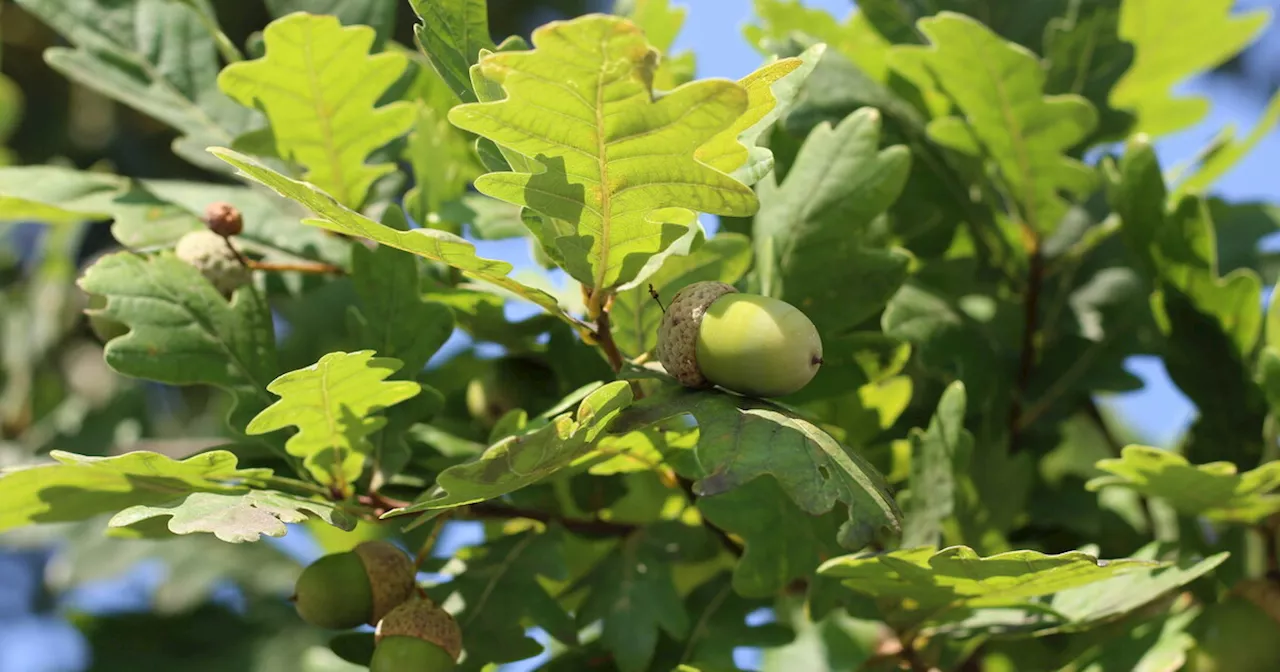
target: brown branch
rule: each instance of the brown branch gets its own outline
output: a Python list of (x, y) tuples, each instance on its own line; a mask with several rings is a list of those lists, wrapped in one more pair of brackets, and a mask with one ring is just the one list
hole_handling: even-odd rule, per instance
[[(724, 530), (703, 517), (703, 523), (712, 534), (717, 537), (721, 544), (731, 553), (736, 557), (741, 557), (745, 550)], [(697, 496), (693, 487), (693, 482), (689, 479), (682, 477), (678, 478), (681, 488), (689, 499), (691, 503), (696, 502)]]
[(1038, 308), (1043, 283), (1045, 266), (1038, 235), (1024, 225), (1023, 230), (1024, 240), (1029, 256), (1029, 267), (1027, 285), (1023, 299), (1024, 323), (1020, 349), (1018, 369), (1010, 401), (1010, 408), (1008, 421), (1009, 443), (1009, 454), (1017, 454), (1022, 448), (1021, 442), (1022, 426), (1021, 420), (1022, 410), (1022, 400), (1026, 395), (1031, 379), (1036, 357), (1036, 335), (1039, 327), (1038, 318)]
[(546, 524), (555, 523), (572, 532), (593, 536), (626, 536), (640, 529), (638, 525), (612, 522), (597, 519), (587, 520), (561, 517), (542, 511), (512, 507), (486, 502), (480, 502), (466, 507), (463, 511), (466, 515), (475, 518), (502, 519), (530, 519)]
[(611, 334), (610, 310), (612, 306), (612, 296), (605, 308), (599, 315), (595, 334), (601, 348), (614, 372), (618, 372), (623, 368), (624, 360)]
[(281, 272), (297, 272), (315, 274), (343, 275), (347, 272), (339, 266), (321, 262), (276, 262), (248, 261), (249, 267), (255, 270)]

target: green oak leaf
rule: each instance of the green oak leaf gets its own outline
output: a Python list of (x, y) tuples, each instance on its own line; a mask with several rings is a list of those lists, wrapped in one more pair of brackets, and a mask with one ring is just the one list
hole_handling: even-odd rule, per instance
[(773, 54), (772, 43), (787, 39), (796, 33), (801, 33), (821, 42), (851, 61), (863, 72), (875, 81), (884, 82), (889, 74), (887, 59), (891, 43), (876, 30), (863, 11), (851, 11), (843, 22), (838, 22), (829, 12), (804, 6), (799, 0), (754, 0), (754, 14), (760, 25), (748, 24), (742, 29), (746, 38), (759, 52)]
[[(371, 349), (381, 356), (395, 358), (403, 364), (392, 379), (412, 379), (449, 338), (453, 330), (453, 313), (447, 305), (426, 299), (420, 291), (421, 282), (418, 262), (413, 255), (391, 247), (379, 246), (372, 250), (356, 244), (352, 249), (352, 280), (361, 305), (349, 307), (351, 331), (359, 347)], [(386, 410), (387, 424), (373, 439), (372, 457), (376, 476), (381, 483), (397, 474), (410, 459), (410, 450), (402, 430), (415, 423), (427, 420), (418, 404), (410, 403), (395, 406)], [(401, 231), (409, 229), (403, 213), (397, 206), (391, 206), (384, 215), (384, 224)], [(430, 387), (423, 386), (427, 396), (438, 396)]]
[[(554, 230), (538, 235), (544, 247), (555, 247), (568, 274), (596, 291), (597, 296), (634, 278), (652, 254), (660, 253), (688, 231), (693, 211), (741, 217), (754, 214), (759, 204), (749, 186), (695, 159), (695, 151), (731, 125), (749, 109), (748, 91), (739, 84), (721, 79), (690, 82), (655, 100), (651, 86), (657, 53), (634, 24), (617, 16), (589, 15), (572, 20), (549, 23), (533, 31), (534, 50), (488, 53), (477, 64), (482, 76), (503, 87), (506, 99), (457, 106), (448, 113), (451, 123), (536, 161), (530, 171), (492, 172), (477, 178), (474, 186), (484, 194), (537, 211)], [(529, 114), (538, 108), (551, 112)]]
[(375, 28), (375, 38), (372, 45), (372, 51), (381, 51), (384, 44), (392, 35), (395, 26), (397, 3), (380, 0), (266, 0), (266, 5), (273, 17), (281, 18), (293, 13), (304, 12), (316, 15), (333, 15), (345, 26), (365, 25)]
[(1163, 563), (1137, 559), (1101, 560), (1092, 555), (1075, 551), (1051, 555), (1029, 550), (1012, 551), (983, 557), (967, 546), (953, 546), (939, 550), (932, 547), (905, 548), (886, 553), (849, 555), (829, 560), (820, 567), (819, 574), (839, 580), (848, 588), (877, 599), (891, 622), (913, 626), (945, 617), (947, 610), (983, 607), (1016, 607), (1042, 596), (1104, 580), (1116, 576), (1159, 566)]
[(597, 564), (582, 581), (590, 590), (577, 612), (578, 626), (584, 627), (598, 620), (604, 620), (600, 641), (613, 655), (620, 672), (640, 672), (647, 669), (653, 658), (661, 630), (678, 639), (688, 636), (691, 623), (673, 580), (672, 563), (660, 539), (651, 539), (652, 529), (646, 528), (645, 532), (630, 535), (622, 540), (613, 551)]
[(748, 92), (748, 108), (736, 121), (697, 149), (694, 155), (698, 161), (729, 174), (746, 185), (755, 184), (773, 169), (773, 151), (759, 145), (761, 137), (787, 109), (801, 90), (806, 79), (816, 66), (825, 51), (825, 45), (819, 44), (809, 48), (798, 57), (781, 59), (760, 68), (737, 82)]
[(1090, 490), (1118, 487), (1129, 489), (1144, 495), (1163, 499), (1181, 513), (1217, 520), (1253, 524), (1280, 510), (1280, 462), (1269, 462), (1255, 469), (1242, 473), (1230, 461), (1193, 465), (1184, 457), (1166, 450), (1140, 445), (1129, 445), (1122, 450), (1121, 457), (1101, 460), (1095, 466), (1108, 474), (1091, 479), (1086, 486)]
[(795, 639), (795, 632), (786, 625), (770, 622), (755, 624), (749, 622), (748, 615), (760, 609), (772, 607), (773, 601), (746, 597), (736, 592), (736, 587), (727, 573), (720, 573), (691, 592), (685, 601), (685, 609), (694, 623), (686, 641), (680, 644), (681, 660), (690, 664), (676, 669), (705, 670), (738, 670), (734, 661), (734, 650), (739, 647), (768, 648), (780, 647)]
[(556, 298), (544, 291), (524, 285), (507, 276), (513, 266), (506, 262), (482, 258), (476, 255), (475, 246), (460, 237), (441, 231), (426, 229), (400, 231), (374, 221), (337, 202), (334, 198), (314, 185), (286, 177), (237, 152), (222, 148), (213, 148), (211, 152), (239, 169), (242, 174), (307, 207), (320, 218), (303, 220), (308, 224), (354, 236), (368, 238), (376, 242), (458, 268), (464, 275), (493, 284), (546, 309), (554, 315), (571, 322), (561, 309)]
[(885, 530), (894, 535), (900, 532), (901, 514), (882, 476), (861, 457), (810, 422), (769, 402), (712, 391), (671, 390), (664, 394), (649, 396), (626, 411), (611, 431), (617, 433), (641, 428), (675, 416), (691, 414), (697, 422), (701, 434), (695, 452), (701, 473), (693, 488), (700, 497), (711, 497), (741, 487), (759, 476), (772, 475), (797, 506), (811, 515), (823, 515), (842, 502), (848, 509), (848, 519), (839, 527), (838, 542), (847, 549), (863, 548)]
[(149, 258), (130, 252), (111, 253), (98, 259), (77, 282), (87, 292), (107, 297), (105, 308), (87, 312), (104, 316), (129, 326), (130, 332), (106, 343), (105, 360), (113, 369), (125, 375), (176, 385), (213, 385), (233, 395), (236, 401), (227, 422), (236, 433), (272, 401), (266, 386), (279, 372), (274, 332), (269, 308), (252, 286), (238, 289), (229, 304), (197, 269), (165, 251)]
[[(766, 292), (807, 311), (822, 335), (838, 335), (878, 312), (906, 279), (909, 256), (900, 251), (868, 247), (868, 226), (898, 198), (910, 172), (910, 152), (902, 144), (879, 150), (881, 116), (877, 109), (864, 108), (850, 114), (834, 128), (824, 122), (809, 133), (781, 187), (771, 174), (759, 184), (761, 208), (754, 221), (755, 262), (767, 270)], [(816, 310), (821, 305), (840, 305), (840, 310)]]
[(694, 251), (684, 255), (670, 255), (656, 272), (646, 278), (645, 282), (626, 286), (617, 293), (610, 313), (613, 338), (624, 355), (635, 356), (651, 351), (656, 347), (658, 330), (664, 309), (648, 294), (650, 284), (663, 301), (669, 301), (681, 288), (696, 282), (713, 280), (733, 284), (743, 277), (751, 263), (751, 241), (741, 234), (721, 233), (700, 244)]
[[(108, 523), (108, 528), (128, 532), (131, 527), (157, 523), (156, 518), (170, 517), (164, 531), (177, 535), (209, 532), (222, 541), (232, 543), (256, 542), (264, 535), (281, 538), (287, 531), (286, 523), (301, 523), (313, 517), (346, 531), (354, 530), (356, 521), (329, 502), (301, 498), (272, 490), (251, 490), (241, 493), (195, 492), (179, 494), (164, 502), (134, 505), (117, 513)], [(143, 528), (150, 534), (151, 528)]]
[(739, 596), (758, 598), (774, 595), (797, 579), (811, 577), (822, 562), (843, 552), (836, 542), (841, 521), (837, 514), (815, 516), (799, 508), (785, 493), (774, 478), (766, 476), (751, 481), (727, 492), (697, 499), (697, 507), (711, 524), (743, 538), (746, 549), (732, 573), (732, 589)]
[(926, 432), (914, 427), (908, 435), (911, 448), (911, 470), (908, 484), (910, 495), (903, 507), (904, 515), (903, 547), (936, 546), (941, 544), (944, 524), (955, 512), (957, 491), (956, 475), (964, 472), (974, 445), (974, 437), (964, 428), (966, 397), (964, 384), (956, 380), (945, 390)]
[(1132, 111), (1137, 118), (1133, 131), (1158, 136), (1180, 130), (1199, 122), (1209, 110), (1209, 101), (1199, 97), (1175, 98), (1172, 89), (1191, 76), (1218, 66), (1237, 54), (1261, 32), (1269, 21), (1269, 12), (1262, 10), (1233, 15), (1234, 0), (1123, 0), (1120, 11), (1119, 36), (1134, 46), (1134, 62), (1112, 89), (1108, 100), (1113, 107)]
[(85, 172), (54, 166), (0, 167), (0, 222), (36, 221), (52, 225), (71, 224), (105, 218), (113, 212), (113, 203), (129, 180), (110, 174)]
[(890, 64), (922, 62), (936, 77), (943, 89), (951, 96), (963, 117), (944, 117), (933, 120), (928, 127), (929, 136), (939, 143), (966, 154), (986, 157), (998, 168), (1021, 221), (1037, 232), (1044, 234), (1054, 231), (1068, 208), (1060, 190), (1084, 197), (1096, 183), (1092, 172), (1084, 163), (1063, 154), (1087, 137), (1097, 124), (1097, 113), (1089, 102), (1078, 94), (1044, 96), (1045, 72), (1035, 55), (1024, 48), (1004, 40), (975, 19), (950, 11), (919, 20), (918, 27), (930, 40), (931, 47), (896, 46)]
[[(411, 218), (425, 227), (444, 229), (456, 234), (461, 233), (462, 221), (473, 222), (470, 218), (451, 221), (445, 207), (463, 198), (469, 183), (482, 173), (473, 155), (471, 144), (447, 121), (444, 114), (429, 105), (419, 105), (417, 112), (417, 118), (405, 148), (405, 155), (412, 164), (415, 184), (404, 197), (405, 207)], [(467, 200), (461, 205), (468, 206), (475, 202)], [(481, 228), (484, 223), (474, 223), (475, 228)]]
[(254, 417), (244, 431), (251, 435), (265, 434), (292, 426), (298, 429), (285, 443), (287, 453), (304, 459), (304, 464), (316, 480), (345, 493), (361, 475), (366, 459), (375, 452), (369, 436), (386, 425), (386, 418), (376, 413), (420, 394), (422, 388), (417, 382), (387, 379), (402, 368), (402, 361), (388, 357), (376, 357), (371, 349), (351, 353), (335, 352), (324, 355), (312, 366), (283, 374), (269, 384), (266, 389), (280, 398)]
[(45, 59), (52, 68), (74, 81), (177, 129), (181, 134), (173, 149), (183, 158), (209, 170), (226, 170), (201, 150), (209, 144), (229, 144), (233, 138), (261, 123), (261, 117), (256, 111), (239, 106), (220, 92), (216, 84), (220, 64), (215, 42), (203, 22), (200, 10), (188, 3), (169, 0), (139, 0), (123, 3), (106, 0), (18, 0), (19, 5), (66, 38), (72, 47), (54, 46), (45, 51)]
[(1280, 124), (1280, 92), (1276, 92), (1271, 99), (1259, 120), (1249, 134), (1243, 139), (1238, 141), (1234, 139), (1234, 129), (1229, 126), (1224, 130), (1224, 141), (1203, 158), (1193, 172), (1180, 181), (1177, 187), (1177, 193), (1203, 192), (1231, 170), (1236, 164), (1253, 150), (1256, 145)]
[(660, 90), (671, 90), (694, 79), (696, 64), (695, 54), (690, 49), (677, 54), (671, 54), (671, 48), (685, 21), (687, 8), (683, 6), (672, 7), (669, 0), (621, 0), (616, 2), (613, 13), (627, 18), (641, 28), (650, 44), (661, 53), (662, 57), (654, 74), (654, 88)]
[(1064, 15), (1052, 18), (1046, 23), (1043, 52), (1046, 69), (1045, 92), (1055, 94), (1073, 93), (1084, 96), (1099, 112), (1099, 124), (1086, 144), (1120, 141), (1127, 136), (1135, 121), (1133, 114), (1112, 107), (1108, 101), (1111, 91), (1133, 62), (1134, 47), (1119, 36), (1120, 0), (1077, 5)]
[(223, 450), (205, 452), (180, 461), (155, 452), (137, 451), (110, 457), (88, 457), (55, 450), (49, 454), (56, 463), (0, 470), (0, 531), (34, 523), (69, 522), (83, 520), (135, 506), (162, 505), (178, 496), (194, 493), (242, 494), (248, 490), (246, 483), (263, 480), (272, 474), (269, 469), (239, 469), (234, 453)]
[(577, 645), (578, 633), (573, 620), (549, 593), (542, 581), (560, 581), (566, 579), (563, 534), (553, 530), (545, 533), (530, 531), (500, 537), (484, 544), (463, 549), (442, 567), (442, 572), (452, 577), (450, 581), (427, 590), (436, 603), (445, 604), (447, 600), (461, 598), (465, 605), (454, 615), (462, 631), (469, 669), (478, 669), (489, 663), (507, 663), (535, 656), (542, 652), (542, 646), (526, 634), (526, 618), (565, 644)]
[(306, 168), (305, 178), (334, 196), (340, 202), (355, 209), (363, 204), (374, 180), (395, 170), (394, 163), (366, 164), (368, 155), (406, 133), (413, 124), (414, 106), (402, 100), (378, 107), (378, 100), (406, 69), (408, 59), (398, 52), (369, 53), (376, 32), (366, 25), (343, 27), (335, 16), (294, 13), (271, 22), (264, 31), (266, 50), (264, 57), (227, 66), (218, 77), (218, 84), (225, 93), (247, 107), (262, 108), (271, 123), (276, 155)]
[(422, 22), (414, 27), (418, 43), (430, 60), (436, 71), (462, 102), (475, 102), (476, 96), (469, 69), (479, 61), (481, 50), (496, 50), (489, 31), (487, 4), (485, 0), (409, 0), (413, 10)]
[(590, 450), (592, 445), (614, 421), (617, 416), (633, 399), (631, 387), (626, 381), (615, 381), (599, 387), (584, 398), (573, 412), (559, 413), (543, 424), (524, 433), (507, 437), (488, 447), (476, 460), (447, 468), (437, 476), (435, 489), (410, 506), (388, 512), (387, 517), (460, 506), (499, 497), (537, 482), (567, 466)]

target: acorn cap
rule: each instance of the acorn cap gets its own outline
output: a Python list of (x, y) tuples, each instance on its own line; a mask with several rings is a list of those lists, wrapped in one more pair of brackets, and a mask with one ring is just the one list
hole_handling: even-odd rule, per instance
[(411, 559), (397, 547), (387, 542), (374, 540), (360, 543), (353, 550), (361, 559), (370, 583), (372, 594), (372, 610), (368, 624), (375, 625), (387, 614), (410, 598), (414, 593), (416, 571)]
[(723, 295), (738, 292), (731, 284), (715, 281), (704, 281), (691, 284), (678, 291), (666, 307), (659, 331), (657, 355), (665, 370), (684, 386), (694, 388), (705, 388), (713, 386), (702, 374), (697, 361), (697, 341), (703, 317), (708, 307)]
[(243, 218), (241, 212), (234, 206), (226, 202), (219, 201), (211, 203), (207, 206), (203, 220), (209, 229), (220, 236), (227, 237), (238, 235), (243, 231)]
[(394, 609), (378, 622), (375, 632), (375, 642), (379, 642), (388, 637), (404, 636), (417, 638), (435, 644), (444, 650), (456, 661), (462, 652), (462, 632), (454, 617), (429, 599), (421, 598), (405, 602)]

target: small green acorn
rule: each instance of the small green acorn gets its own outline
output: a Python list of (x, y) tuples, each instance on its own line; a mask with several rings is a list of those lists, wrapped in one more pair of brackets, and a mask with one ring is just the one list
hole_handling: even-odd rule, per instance
[(453, 616), (428, 599), (412, 599), (391, 610), (378, 624), (375, 633), (375, 649), (370, 665), (371, 672), (446, 672), (454, 669), (462, 649), (462, 631)]
[(177, 243), (174, 250), (176, 257), (193, 266), (224, 296), (229, 296), (238, 288), (249, 283), (251, 279), (251, 272), (241, 260), (233, 249), (229, 240), (208, 229), (200, 229), (185, 234)]
[(744, 395), (758, 397), (779, 397), (799, 391), (813, 379), (823, 362), (822, 343), (815, 326), (803, 312), (782, 300), (739, 292), (732, 286), (722, 282), (703, 281), (684, 287), (670, 300), (659, 328), (657, 354), (666, 371), (688, 388), (706, 388), (715, 385)]
[(330, 629), (349, 629), (363, 624), (374, 625), (386, 614), (412, 596), (415, 586), (415, 569), (410, 558), (396, 546), (384, 541), (366, 541), (356, 546), (353, 550), (324, 556), (307, 567), (298, 578), (293, 599), (297, 612), (303, 620), (315, 626)]

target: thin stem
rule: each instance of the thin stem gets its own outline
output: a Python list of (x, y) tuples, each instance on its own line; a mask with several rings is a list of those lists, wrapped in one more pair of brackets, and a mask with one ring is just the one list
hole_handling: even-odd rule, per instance
[(274, 262), (248, 261), (248, 266), (254, 270), (284, 272), (296, 272), (318, 274), (342, 275), (347, 272), (340, 267), (331, 264), (320, 262)]
[(597, 323), (596, 336), (600, 346), (614, 372), (618, 372), (623, 368), (624, 360), (612, 336), (609, 310), (605, 310), (600, 313)]
[(278, 487), (291, 488), (312, 494), (328, 498), (329, 494), (328, 490), (316, 484), (310, 483), (297, 479), (286, 477), (273, 475), (263, 478), (262, 482), (269, 485), (274, 485)]
[[(724, 530), (703, 517), (703, 524), (715, 535), (722, 545), (732, 554), (736, 557), (742, 557), (744, 549)], [(697, 496), (694, 490), (692, 480), (683, 477), (679, 477), (679, 482), (691, 504), (696, 502)]]
[(423, 563), (430, 555), (442, 531), (449, 519), (452, 515), (453, 511), (446, 511), (437, 518), (431, 531), (415, 556), (414, 567), (419, 569)]
[(1023, 427), (1021, 422), (1022, 402), (1030, 384), (1036, 358), (1036, 337), (1039, 326), (1038, 319), (1039, 302), (1044, 278), (1044, 261), (1040, 246), (1040, 238), (1036, 232), (1024, 224), (1022, 228), (1023, 235), (1028, 254), (1029, 266), (1027, 285), (1023, 299), (1024, 322), (1017, 375), (1013, 392), (1011, 396), (1008, 422), (1009, 444), (1009, 454), (1016, 454), (1022, 449), (1021, 438)]
[(244, 56), (225, 33), (220, 28), (210, 15), (194, 4), (191, 0), (187, 0), (186, 4), (190, 5), (203, 25), (213, 38), (221, 55), (229, 64), (244, 61)]

